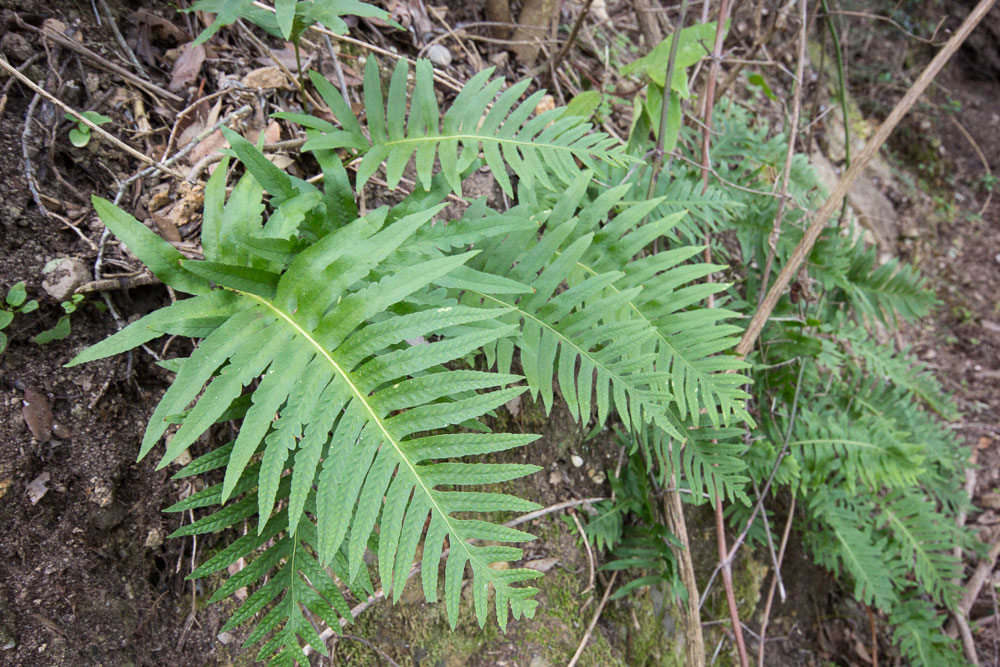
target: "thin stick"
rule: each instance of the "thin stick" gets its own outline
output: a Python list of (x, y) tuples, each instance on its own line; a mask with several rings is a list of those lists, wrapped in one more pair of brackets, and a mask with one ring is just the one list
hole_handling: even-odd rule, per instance
[[(779, 579), (779, 573), (776, 568), (775, 575), (772, 579), (765, 606), (759, 634), (760, 639), (758, 649), (758, 667), (764, 667), (764, 658), (766, 639), (766, 632), (777, 583)], [(777, 559), (779, 569), (784, 557), (795, 509), (796, 500), (796, 496), (793, 495), (785, 525)]]
[[(713, 484), (717, 547), (732, 629), (741, 667), (749, 667), (749, 663), (733, 585), (731, 564), (726, 544), (725, 524), (721, 497), (716, 480), (713, 475)], [(725, 26), (729, 13), (729, 0), (721, 0), (716, 33), (713, 48), (711, 65), (706, 85), (702, 135), (703, 194), (708, 189), (708, 171), (711, 167), (710, 144), (716, 82), (719, 74), (721, 54), (725, 33)], [(706, 234), (705, 256), (707, 262), (711, 262), (711, 236)], [(710, 295), (708, 299), (708, 308), (714, 307), (714, 298)]]
[(149, 77), (122, 35), (114, 19), (114, 16), (106, 0), (98, 0), (101, 7), (105, 13), (115, 38), (122, 50), (124, 50), (133, 66), (142, 77), (148, 81)]
[(91, 131), (96, 133), (133, 157), (178, 179), (183, 181), (183, 176), (174, 171), (159, 165), (156, 161), (121, 141), (69, 106), (39, 86), (15, 68), (11, 66), (5, 57), (0, 57), (0, 67), (14, 76), (30, 89), (70, 114), (78, 121), (89, 127)]
[[(830, 13), (827, 0), (821, 0), (826, 17), (826, 22), (833, 44), (838, 77), (838, 83), (839, 89), (838, 93), (844, 129), (844, 138), (845, 164), (849, 169), (851, 162), (851, 142), (850, 124), (847, 101), (846, 78), (843, 59), (843, 51), (836, 26)], [(842, 225), (845, 221), (847, 213), (847, 203), (846, 198), (843, 203), (840, 218)]]
[(962, 617), (967, 618), (983, 586), (993, 570), (1000, 552), (1000, 530), (994, 536), (987, 555), (979, 562), (968, 583), (959, 602), (956, 606), (956, 612), (960, 613)]
[(834, 210), (841, 202), (852, 184), (872, 159), (894, 129), (954, 53), (992, 7), (996, 0), (981, 0), (948, 42), (925, 69), (862, 150), (812, 220), (805, 234), (792, 253), (760, 307), (755, 314), (736, 349), (738, 356), (743, 357), (749, 354), (767, 321), (787, 287), (825, 228), (828, 219)]
[(593, 0), (586, 0), (576, 20), (566, 41), (556, 53), (551, 58), (548, 62), (538, 67), (531, 73), (534, 75), (547, 70), (553, 71), (558, 68), (564, 58), (567, 54), (574, 43), (581, 27), (588, 13)]
[(583, 637), (575, 653), (567, 665), (567, 667), (574, 667), (579, 659), (589, 640), (603, 610), (619, 573), (619, 571), (615, 571), (607, 586), (601, 601), (597, 608)]
[(758, 308), (765, 297), (780, 234), (790, 178), (791, 165), (795, 152), (795, 146), (801, 109), (801, 100), (803, 85), (804, 64), (806, 56), (807, 34), (807, 5), (806, 0), (800, 0), (800, 39), (794, 86), (792, 118), (790, 122), (789, 139), (781, 184), (781, 196), (778, 201), (778, 206), (773, 225), (768, 241), (768, 251), (758, 294)]
[[(949, 115), (948, 118), (956, 127), (969, 143), (979, 158), (988, 177), (992, 183), (993, 174), (989, 162), (981, 148), (963, 124), (957, 120), (954, 116)], [(982, 216), (990, 205), (993, 195), (992, 187), (988, 192), (985, 202), (981, 207), (977, 215)]]
[(589, 566), (589, 579), (588, 586), (580, 593), (582, 594), (595, 588), (595, 561), (593, 553), (585, 532), (576, 512), (571, 512), (570, 514), (577, 528), (583, 542), (587, 554)]
[(705, 647), (698, 598), (698, 590), (680, 494), (677, 488), (676, 475), (672, 469), (669, 481), (670, 486), (665, 493), (663, 508), (669, 530), (677, 539), (679, 546), (671, 540), (668, 545), (678, 564), (678, 568), (682, 583), (687, 591), (687, 601), (682, 610), (685, 638), (685, 649), (688, 667), (705, 667)]
[(152, 94), (179, 104), (185, 102), (183, 98), (157, 85), (145, 80), (124, 68), (107, 60), (79, 43), (47, 28), (39, 29), (22, 22), (17, 25), (39, 33), (63, 47), (74, 51), (90, 60), (102, 69), (118, 75)]
[(682, 0), (679, 17), (672, 38), (670, 55), (668, 59), (659, 126), (659, 133), (654, 154), (654, 158), (649, 185), (647, 191), (647, 199), (651, 199), (655, 191), (658, 178), (663, 164), (664, 154), (664, 141), (667, 127), (669, 104), (672, 88), (672, 81), (680, 39), (680, 33), (683, 28), (688, 4), (688, 0)]

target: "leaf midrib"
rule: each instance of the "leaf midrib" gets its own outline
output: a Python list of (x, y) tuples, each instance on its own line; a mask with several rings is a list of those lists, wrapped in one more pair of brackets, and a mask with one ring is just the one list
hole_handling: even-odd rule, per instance
[[(679, 360), (694, 373), (705, 382), (711, 385), (709, 381), (712, 375), (703, 373), (697, 367), (678, 351), (676, 347), (665, 337), (661, 331), (638, 307), (630, 298), (628, 302), (630, 308), (644, 321), (652, 328), (656, 335), (669, 350), (674, 359)], [(599, 275), (597, 271), (584, 263), (577, 261), (576, 264), (581, 268), (595, 276)], [(621, 294), (621, 290), (613, 284), (608, 286), (618, 294)], [(696, 406), (690, 410), (693, 414), (697, 408)], [(728, 425), (728, 419), (724, 419), (723, 423)], [(557, 250), (555, 254), (560, 255), (560, 251)], [(678, 400), (675, 395), (674, 400)]]
[[(448, 529), (449, 535), (461, 536), (461, 532), (455, 528), (451, 518), (443, 509), (432, 494), (432, 489), (425, 484), (422, 478), (416, 470), (415, 465), (403, 451), (399, 442), (391, 433), (383, 420), (366, 397), (352, 380), (350, 376), (331, 355), (320, 342), (291, 317), (266, 299), (255, 294), (243, 292), (237, 292), (263, 305), (288, 324), (299, 335), (311, 345), (329, 364), (348, 386), (355, 399), (359, 401), (388, 442), (392, 445), (401, 461), (405, 464), (430, 503), (432, 511), (436, 511), (442, 518)], [(476, 556), (469, 543), (460, 538), (453, 541), (465, 551), (467, 558), (481, 566), (481, 571), (478, 576), (493, 571), (484, 561)], [(488, 576), (491, 583), (497, 585), (498, 577)]]
[[(520, 307), (516, 304), (504, 301), (494, 296), (473, 290), (467, 290), (469, 294), (474, 294), (482, 298), (491, 300), (515, 311), (539, 324), (540, 326), (556, 335), (560, 340), (569, 345), (581, 355), (587, 357), (596, 367), (600, 367), (611, 377), (628, 386), (632, 387), (635, 394), (642, 395), (645, 390), (640, 389), (617, 373), (609, 368), (606, 364), (597, 359), (591, 352), (581, 347), (572, 339), (561, 332), (552, 325)], [(679, 421), (668, 410), (663, 413), (677, 428)], [(648, 406), (650, 402), (643, 398), (643, 404)]]

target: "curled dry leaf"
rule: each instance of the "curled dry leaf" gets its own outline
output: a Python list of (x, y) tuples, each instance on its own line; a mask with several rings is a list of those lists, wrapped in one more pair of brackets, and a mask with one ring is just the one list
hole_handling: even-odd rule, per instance
[(52, 429), (53, 417), (50, 405), (46, 397), (33, 389), (29, 388), (24, 391), (22, 414), (28, 428), (34, 437), (41, 442), (48, 442), (52, 436)]
[(179, 91), (194, 82), (199, 74), (206, 55), (204, 45), (196, 45), (190, 41), (183, 49), (180, 55), (174, 64), (168, 89), (172, 91)]

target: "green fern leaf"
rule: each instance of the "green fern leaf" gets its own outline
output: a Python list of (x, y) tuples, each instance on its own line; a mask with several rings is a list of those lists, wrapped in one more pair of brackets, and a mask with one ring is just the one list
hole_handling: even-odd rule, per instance
[[(408, 64), (403, 59), (397, 63), (385, 98), (375, 59), (369, 57), (365, 73), (364, 100), (370, 138), (365, 138), (343, 104), (333, 103), (343, 130), (318, 134), (306, 142), (304, 150), (363, 147), (364, 158), (358, 168), (358, 189), (385, 163), (386, 177), (391, 189), (397, 187), (405, 167), (413, 158), (419, 182), (429, 190), (437, 157), (445, 181), (460, 195), (462, 176), (479, 158), (480, 151), (501, 188), (510, 196), (514, 194), (507, 172), (508, 165), (525, 185), (535, 181), (552, 190), (573, 180), (578, 172), (575, 159), (593, 167), (600, 162), (619, 164), (627, 160), (622, 147), (604, 133), (595, 133), (577, 116), (563, 116), (563, 108), (548, 111), (533, 119), (527, 119), (545, 91), (536, 92), (519, 105), (517, 101), (530, 84), (527, 80), (514, 85), (494, 99), (504, 84), (502, 79), (488, 80), (494, 68), (479, 73), (469, 81), (441, 119), (435, 96), (430, 62), (418, 61), (408, 117), (406, 99)], [(326, 91), (328, 103), (337, 94)]]
[[(344, 582), (367, 576), (362, 560), (374, 527), (379, 525), (378, 564), (384, 589), (399, 597), (428, 516), (433, 527), (425, 538), (425, 553), (440, 553), (446, 537), (450, 546), (444, 594), (453, 624), (465, 565), (471, 566), (477, 620), (486, 621), (486, 592), (493, 588), (501, 627), (510, 615), (532, 614), (534, 589), (517, 585), (541, 575), (526, 569), (494, 570), (490, 563), (520, 559), (520, 548), (474, 545), (472, 541), (521, 542), (532, 536), (484, 520), (456, 517), (533, 509), (538, 506), (510, 496), (452, 490), (458, 486), (502, 482), (536, 472), (537, 466), (444, 461), (530, 443), (533, 437), (441, 432), (476, 419), (523, 393), (519, 376), (449, 369), (443, 366), (513, 333), (513, 327), (499, 323), (511, 310), (461, 306), (420, 306), (418, 296), (474, 258), (476, 252), (431, 257), (391, 269), (386, 258), (415, 255), (407, 246), (440, 208), (386, 222), (385, 208), (339, 228), (284, 263), (244, 250), (269, 237), (257, 182), (273, 188), (271, 221), (286, 207), (299, 207), (294, 182), (274, 176), (258, 159), (246, 156), (249, 171), (226, 203), (212, 202), (216, 217), (210, 227), (217, 259), (177, 264), (177, 272), (225, 287), (177, 304), (130, 327), (73, 363), (113, 354), (147, 340), (161, 328), (192, 328), (207, 318), (216, 324), (190, 357), (177, 365), (177, 375), (152, 417), (139, 456), (147, 454), (174, 420), (181, 422), (160, 463), (162, 468), (186, 450), (205, 430), (239, 404), (243, 422), (236, 440), (208, 459), (199, 459), (196, 471), (225, 466), (224, 483), (186, 501), (179, 509), (224, 504), (221, 510), (178, 531), (178, 535), (220, 530), (260, 513), (259, 528), (198, 571), (199, 575), (261, 548), (269, 557), (237, 581), (245, 585), (271, 572), (266, 583), (246, 600), (227, 627), (233, 627), (268, 607), (250, 642), (272, 635), (260, 653), (278, 662), (302, 660), (301, 641), (316, 646), (318, 639), (303, 609), (338, 627), (344, 608), (335, 586), (324, 593), (312, 578), (326, 566), (341, 567)], [(131, 230), (141, 223), (110, 213), (122, 237), (143, 239)], [(436, 567), (425, 569), (425, 590), (435, 588)], [(406, 339), (435, 336), (427, 345), (409, 345)], [(256, 381), (248, 405), (239, 398)], [(232, 238), (251, 239), (233, 250)], [(237, 142), (243, 154), (257, 149)]]

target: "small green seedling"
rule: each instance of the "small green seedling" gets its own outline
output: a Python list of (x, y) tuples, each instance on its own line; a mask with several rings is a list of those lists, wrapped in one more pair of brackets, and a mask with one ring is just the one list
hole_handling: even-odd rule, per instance
[[(61, 316), (55, 326), (35, 336), (31, 339), (35, 344), (43, 345), (51, 342), (65, 339), (70, 335), (71, 331), (70, 315), (76, 311), (84, 302), (85, 298), (83, 294), (74, 294), (69, 300), (64, 301), (60, 304), (64, 311), (64, 315)], [(93, 303), (99, 310), (103, 310), (107, 307), (103, 304)]]
[(5, 300), (0, 303), (0, 355), (4, 352), (7, 346), (8, 338), (2, 331), (13, 321), (15, 313), (29, 313), (37, 309), (39, 305), (36, 300), (27, 300), (26, 284), (22, 281), (12, 286), (6, 295)]
[[(78, 125), (69, 131), (70, 142), (76, 147), (81, 148), (87, 146), (91, 138), (91, 128), (80, 120), (75, 116), (66, 112), (65, 116), (67, 120), (76, 121)], [(102, 125), (111, 122), (112, 119), (97, 112), (93, 111), (86, 111), (81, 114), (96, 125)]]

